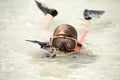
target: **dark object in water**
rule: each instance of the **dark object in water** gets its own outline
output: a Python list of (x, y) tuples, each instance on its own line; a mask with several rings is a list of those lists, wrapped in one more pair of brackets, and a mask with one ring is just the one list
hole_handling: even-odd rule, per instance
[(56, 56), (56, 54), (50, 53), (43, 53), (42, 58), (48, 57), (51, 58), (55, 58)]
[(50, 57), (50, 53), (44, 53), (42, 56), (43, 58), (46, 57)]
[(24, 40), (26, 41), (38, 44), (42, 47), (41, 48), (47, 49), (45, 48), (50, 48), (50, 46), (49, 42), (42, 42), (34, 40)]
[(83, 13), (85, 19), (88, 20), (92, 19), (94, 17), (98, 17), (99, 19), (100, 15), (101, 15), (106, 11), (95, 10), (91, 10), (85, 9)]
[(56, 57), (56, 54), (52, 54), (51, 57), (54, 58)]
[(54, 17), (58, 14), (57, 10), (52, 8), (51, 9), (45, 6), (41, 3), (36, 0), (35, 1), (38, 7), (45, 15), (48, 14), (52, 15)]

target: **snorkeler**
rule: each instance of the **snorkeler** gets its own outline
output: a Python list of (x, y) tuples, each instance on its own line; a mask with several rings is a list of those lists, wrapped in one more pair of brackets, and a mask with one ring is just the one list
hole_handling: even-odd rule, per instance
[[(54, 30), (53, 35), (50, 39), (50, 41), (46, 42), (42, 42), (34, 40), (25, 40), (27, 41), (39, 44), (42, 47), (40, 48), (47, 49), (49, 48), (52, 49), (52, 52), (58, 51), (66, 53), (69, 52), (75, 51), (79, 51), (82, 47), (82, 43), (88, 31), (85, 27), (85, 29), (82, 34), (80, 38), (81, 39), (78, 39), (78, 35), (76, 30), (72, 25), (66, 24), (62, 24), (60, 25)], [(36, 3), (39, 9), (44, 13), (45, 17), (45, 19), (43, 23), (42, 27), (46, 29), (49, 28), (50, 24), (55, 16), (57, 16), (58, 13), (56, 9), (49, 8), (45, 6), (39, 2), (35, 0)], [(90, 24), (90, 20), (94, 17), (96, 17), (94, 16), (100, 17), (100, 15), (102, 15), (105, 11), (90, 10), (86, 9), (85, 9), (83, 14), (84, 16), (85, 21), (84, 22), (82, 25), (87, 26)]]

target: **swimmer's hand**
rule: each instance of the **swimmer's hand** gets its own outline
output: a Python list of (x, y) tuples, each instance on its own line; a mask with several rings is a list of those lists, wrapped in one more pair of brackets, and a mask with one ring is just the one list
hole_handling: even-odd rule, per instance
[(50, 46), (49, 42), (42, 42), (34, 40), (24, 40), (26, 41), (39, 44), (41, 47), (42, 48), (46, 49), (44, 48), (50, 48)]

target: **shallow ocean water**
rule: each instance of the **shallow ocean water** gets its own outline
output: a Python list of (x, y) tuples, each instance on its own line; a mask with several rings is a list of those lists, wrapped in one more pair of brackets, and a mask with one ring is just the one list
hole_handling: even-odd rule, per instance
[(59, 55), (55, 58), (41, 58), (41, 54), (47, 51), (40, 49), (39, 45), (34, 44), (26, 42), (25, 39), (31, 39), (43, 41), (47, 41), (47, 39), (43, 36), (47, 33), (46, 32), (40, 28), (43, 20), (44, 20), (44, 16), (42, 12), (38, 9), (34, 1), (35, 0), (0, 0), (0, 80), (119, 80), (120, 72), (120, 26), (120, 18), (119, 14), (120, 14), (119, 0), (106, 0), (102, 1), (98, 0), (92, 0), (92, 2), (89, 0), (75, 0), (77, 1), (69, 0), (62, 0), (58, 1), (54, 0), (37, 0), (45, 4), (50, 7), (55, 8), (58, 10), (59, 14), (55, 17), (53, 23), (52, 21), (51, 27), (49, 31), (52, 33), (55, 27), (63, 23), (67, 23), (72, 25), (75, 26), (78, 31), (78, 33), (81, 33), (81, 30), (79, 26), (81, 21), (83, 20), (83, 16), (82, 13), (84, 9), (91, 9), (104, 10), (106, 11), (104, 15), (99, 19), (96, 19), (92, 20), (92, 24), (89, 29), (89, 33), (87, 35), (83, 44), (86, 48), (87, 49), (83, 54), (77, 55)]

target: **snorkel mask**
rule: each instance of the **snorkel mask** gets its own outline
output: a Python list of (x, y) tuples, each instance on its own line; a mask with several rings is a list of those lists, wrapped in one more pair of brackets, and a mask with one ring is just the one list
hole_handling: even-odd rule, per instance
[[(60, 34), (57, 36), (55, 36), (51, 38), (50, 42), (51, 46), (57, 50), (61, 51), (62, 52), (69, 52), (77, 50), (75, 49), (78, 48), (78, 44), (76, 39), (69, 37), (64, 34)], [(63, 36), (60, 36), (61, 35)]]

